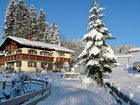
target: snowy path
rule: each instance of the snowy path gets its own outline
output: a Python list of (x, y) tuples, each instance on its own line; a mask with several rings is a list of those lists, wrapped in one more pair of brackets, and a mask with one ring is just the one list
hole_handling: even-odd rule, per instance
[[(75, 80), (57, 80), (59, 81), (55, 82), (55, 86), (52, 86), (52, 92), (50, 96), (46, 99), (38, 103), (37, 105), (111, 105), (111, 101), (110, 100), (112, 99), (107, 99), (107, 97), (103, 91), (100, 91), (100, 89), (94, 88), (94, 90), (92, 91), (88, 90), (90, 89), (85, 89), (85, 86), (81, 83)], [(99, 93), (99, 92), (103, 92), (104, 93)], [(59, 84), (56, 83), (60, 82), (59, 83)]]
[(87, 90), (77, 88), (67, 87), (52, 87), (52, 92), (51, 96), (47, 99), (39, 103), (38, 105), (108, 105), (106, 104), (105, 103), (100, 101), (99, 99), (101, 98), (95, 95), (97, 94), (94, 94)]

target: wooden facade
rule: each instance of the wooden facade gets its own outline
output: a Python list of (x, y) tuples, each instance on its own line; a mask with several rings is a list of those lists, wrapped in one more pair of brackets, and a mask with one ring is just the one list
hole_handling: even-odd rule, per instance
[(5, 46), (5, 51), (8, 51), (18, 49), (18, 47), (17, 43), (13, 42), (11, 42), (11, 43)]
[(60, 63), (65, 62), (69, 62), (70, 64), (71, 60), (70, 58), (59, 57), (58, 56), (56, 61), (58, 62), (62, 62)]
[[(70, 56), (62, 56), (62, 54), (59, 54), (59, 51), (55, 51), (54, 49), (54, 51), (49, 49), (44, 49), (40, 47), (41, 48), (37, 47), (39, 48), (36, 47), (24, 45), (20, 44), (13, 40), (9, 38), (10, 39), (5, 40), (3, 44), (1, 45), (0, 50), (5, 52), (5, 55), (0, 56), (0, 68), (2, 64), (3, 66), (1, 67), (6, 67), (8, 63), (10, 64), (11, 62), (12, 66), (16, 66), (16, 62), (19, 61), (24, 61), (22, 62), (24, 66), (27, 70), (27, 67), (25, 67), (27, 65), (28, 66), (28, 62), (31, 61), (41, 63), (38, 65), (42, 65), (43, 61), (46, 65), (46, 63), (50, 64), (48, 66), (48, 68), (52, 68), (57, 69), (57, 65), (54, 64), (64, 64), (62, 63), (66, 62), (70, 63), (71, 61), (71, 60)], [(33, 50), (32, 49), (36, 51), (37, 52), (39, 53), (31, 54), (29, 52), (29, 50)], [(25, 51), (22, 52), (23, 49), (29, 49), (28, 52), (25, 53)], [(62, 52), (67, 54), (65, 55), (70, 55), (70, 53), (64, 52)], [(21, 51), (17, 53), (17, 51), (19, 51), (20, 49)], [(30, 68), (31, 70), (31, 67), (28, 67), (29, 70)], [(42, 52), (46, 52), (47, 53), (42, 53)], [(17, 70), (17, 67), (13, 67), (16, 68)], [(42, 68), (42, 67), (43, 66), (39, 67)], [(48, 56), (47, 54), (48, 51)], [(40, 54), (45, 54), (43, 55)], [(54, 67), (51, 66), (56, 66)], [(35, 70), (35, 67), (34, 68)]]
[(16, 55), (4, 56), (0, 57), (0, 64), (2, 64), (6, 62), (6, 61), (10, 61), (23, 60), (31, 60), (42, 61), (53, 62), (54, 61), (54, 57), (47, 57), (35, 55), (23, 54), (14, 54)]

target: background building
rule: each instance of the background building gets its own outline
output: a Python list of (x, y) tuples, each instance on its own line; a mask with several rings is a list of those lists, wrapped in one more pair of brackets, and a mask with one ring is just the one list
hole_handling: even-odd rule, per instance
[(136, 62), (139, 62), (140, 65), (140, 48), (132, 48), (129, 50), (128, 51), (126, 54), (121, 55), (117, 55), (117, 62), (121, 65), (129, 67), (132, 66), (133, 68), (133, 64)]

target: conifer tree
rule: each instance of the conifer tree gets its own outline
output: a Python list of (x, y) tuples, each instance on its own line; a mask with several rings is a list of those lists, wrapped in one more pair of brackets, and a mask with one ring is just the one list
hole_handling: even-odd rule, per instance
[(25, 12), (23, 18), (22, 29), (24, 38), (28, 38), (27, 37), (32, 35), (32, 30), (33, 32), (32, 27), (32, 19), (30, 13), (28, 9), (24, 9), (26, 10), (23, 12)]
[(57, 26), (55, 22), (53, 22), (50, 27), (50, 31), (49, 29), (50, 33), (51, 40), (50, 40), (52, 44), (61, 45), (60, 36), (59, 28)]
[(37, 37), (37, 32), (36, 19), (36, 14), (35, 7), (32, 5), (29, 10), (31, 18), (31, 34), (35, 40)]
[(51, 40), (50, 31), (48, 26), (47, 25), (44, 33), (44, 39), (43, 39), (45, 43), (51, 44)]
[(45, 20), (45, 13), (43, 9), (41, 9), (39, 13), (38, 19), (37, 20), (37, 24), (36, 22), (37, 26), (37, 41), (44, 41), (44, 33), (46, 29), (47, 26), (48, 28), (48, 25), (46, 21)]
[(14, 16), (15, 8), (15, 0), (10, 0), (9, 6), (8, 7), (6, 13), (4, 24), (4, 32), (2, 37), (5, 38), (10, 35), (11, 36), (13, 32)]
[(87, 69), (87, 73), (89, 77), (94, 78), (97, 83), (98, 84), (102, 85), (103, 83), (103, 73), (106, 72), (112, 72), (112, 68), (114, 67), (116, 62), (116, 58), (113, 51), (109, 45), (106, 42), (107, 39), (111, 39), (113, 38), (111, 34), (109, 33), (108, 29), (107, 29), (102, 21), (103, 14), (100, 13), (105, 9), (100, 7), (100, 3), (95, 0), (94, 3), (93, 7), (90, 10), (89, 22), (88, 29), (88, 33), (84, 35), (83, 41), (84, 39), (85, 43), (85, 47), (83, 51), (79, 56), (78, 58), (79, 64), (85, 64)]
[(26, 38), (27, 36), (31, 34), (31, 18), (29, 10), (27, 9), (25, 3), (24, 4), (23, 0), (19, 0), (19, 2), (15, 5), (16, 7), (16, 9), (14, 13), (14, 17), (15, 21), (13, 27), (13, 36)]

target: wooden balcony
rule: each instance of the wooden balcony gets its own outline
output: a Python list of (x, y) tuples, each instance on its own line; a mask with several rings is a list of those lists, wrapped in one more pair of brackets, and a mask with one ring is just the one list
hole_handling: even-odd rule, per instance
[(14, 55), (6, 56), (0, 57), (0, 64), (3, 64), (4, 62), (16, 60), (31, 60), (44, 61), (53, 62), (54, 61), (54, 57), (48, 57), (36, 55), (22, 54), (16, 54)]
[(5, 46), (5, 50), (8, 51), (13, 50), (18, 48), (17, 44), (15, 42), (11, 42), (11, 43)]
[(4, 64), (4, 56), (0, 56), (0, 65)]
[[(5, 62), (19, 60), (33, 60), (40, 61), (53, 62), (54, 61), (54, 57), (48, 57), (36, 55), (22, 54), (14, 54), (16, 55), (2, 56), (0, 58), (0, 64), (4, 64)], [(70, 64), (71, 60), (70, 58), (58, 57), (56, 58), (56, 62), (69, 62)]]
[(69, 62), (70, 64), (71, 60), (70, 58), (58, 57), (56, 58), (56, 62)]

